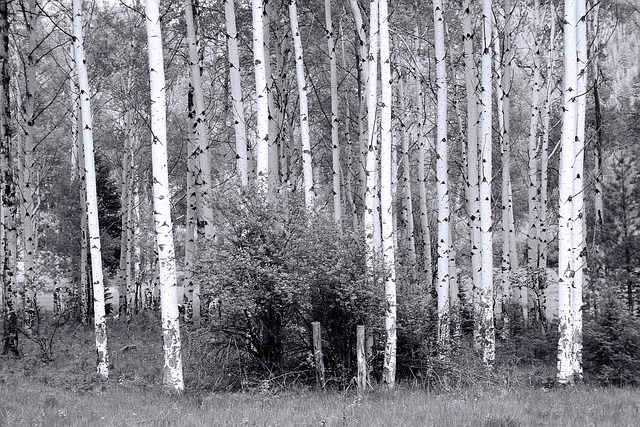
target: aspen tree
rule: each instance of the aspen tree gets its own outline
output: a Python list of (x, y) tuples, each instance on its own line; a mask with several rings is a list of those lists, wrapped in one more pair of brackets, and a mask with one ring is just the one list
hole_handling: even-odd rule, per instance
[[(550, 34), (549, 38), (550, 42), (546, 68), (546, 87), (544, 103), (541, 119), (543, 128), (540, 152), (540, 226), (539, 234), (540, 254), (539, 268), (546, 272), (547, 264), (548, 238), (548, 169), (550, 121), (550, 111), (553, 100), (552, 95), (554, 88), (553, 79), (554, 71), (553, 66), (555, 59), (555, 49), (554, 45), (555, 37), (555, 18), (550, 19)], [(551, 8), (551, 16), (555, 17), (555, 8), (552, 3)], [(541, 306), (541, 311), (545, 308)]]
[(402, 189), (401, 193), (403, 200), (403, 214), (406, 231), (406, 244), (408, 253), (408, 257), (410, 266), (415, 266), (417, 261), (415, 238), (415, 230), (413, 212), (413, 203), (411, 183), (410, 144), (410, 136), (407, 128), (409, 121), (409, 113), (405, 104), (404, 76), (399, 75), (398, 82), (398, 93), (400, 113), (402, 117), (400, 122), (402, 147)]
[(481, 154), (481, 176), (479, 193), (480, 197), (481, 261), (482, 277), (480, 293), (480, 335), (482, 340), (483, 360), (486, 365), (492, 365), (495, 359), (495, 333), (493, 323), (493, 267), (492, 234), (491, 184), (492, 176), (492, 47), (491, 41), (492, 31), (492, 0), (483, 0), (482, 7), (483, 34), (482, 41), (481, 105), (482, 109), (480, 116), (481, 128), (480, 140)]
[[(194, 309), (193, 305), (194, 301), (195, 285), (192, 277), (193, 273), (193, 265), (196, 255), (197, 227), (197, 200), (195, 186), (197, 172), (195, 156), (189, 155), (187, 161), (186, 198), (187, 205), (185, 235), (184, 276), (184, 293), (186, 302), (185, 313), (185, 321), (190, 322), (194, 320)], [(192, 103), (193, 103), (193, 92), (191, 89), (188, 94), (188, 107), (190, 122), (194, 122)], [(188, 153), (192, 153), (197, 143), (193, 134), (190, 134), (188, 140)]]
[[(359, 167), (358, 172), (359, 182), (362, 192), (362, 199), (366, 199), (366, 193), (367, 189), (366, 182), (366, 162), (369, 145), (367, 133), (368, 127), (365, 128), (365, 118), (367, 117), (368, 89), (369, 63), (369, 54), (365, 27), (359, 5), (357, 0), (350, 0), (351, 9), (356, 27), (356, 33), (358, 37), (356, 50), (358, 59), (358, 93), (359, 97), (358, 112), (358, 132), (359, 154)], [(364, 85), (361, 83), (364, 78)]]
[(145, 0), (146, 24), (149, 58), (151, 104), (152, 158), (153, 180), (153, 204), (160, 291), (164, 357), (163, 384), (173, 392), (182, 392), (184, 388), (182, 369), (181, 342), (180, 335), (174, 248), (167, 160), (166, 113), (165, 81), (162, 40), (158, 0)]
[(448, 172), (447, 105), (447, 89), (445, 35), (443, 2), (439, 0), (433, 0), (434, 20), (435, 48), (437, 94), (436, 151), (437, 155), (436, 168), (438, 211), (437, 277), (438, 311), (438, 339), (440, 347), (440, 351), (445, 352), (449, 344), (450, 335), (449, 326), (449, 288), (450, 284), (449, 265), (449, 253), (451, 248), (449, 183)]
[(587, 30), (586, 25), (587, 15), (586, 0), (576, 0), (576, 17), (577, 21), (576, 34), (576, 55), (578, 68), (577, 72), (576, 137), (574, 146), (573, 183), (572, 210), (571, 216), (573, 223), (573, 229), (571, 234), (572, 260), (574, 273), (571, 300), (572, 322), (572, 350), (571, 359), (573, 374), (578, 379), (582, 380), (582, 315), (584, 276), (586, 265), (584, 190), (584, 159), (585, 137), (588, 65), (587, 50)]
[(210, 150), (208, 137), (206, 113), (202, 83), (201, 66), (194, 13), (194, 6), (191, 0), (185, 0), (185, 15), (191, 82), (194, 92), (194, 101), (196, 122), (195, 127), (192, 131), (197, 135), (198, 147), (198, 163), (199, 171), (197, 185), (200, 201), (199, 205), (202, 210), (199, 214), (204, 224), (204, 233), (206, 238), (211, 238), (214, 233), (214, 216), (212, 207)]
[(334, 221), (339, 227), (342, 221), (341, 186), (341, 179), (340, 156), (339, 119), (338, 77), (337, 70), (337, 63), (334, 33), (331, 11), (331, 0), (325, 0), (325, 19), (330, 66), (331, 98), (331, 129), (332, 151), (332, 173), (334, 216)]
[(256, 114), (257, 118), (256, 135), (256, 165), (257, 185), (258, 191), (266, 200), (269, 190), (268, 180), (269, 168), (269, 111), (267, 83), (267, 76), (265, 66), (264, 37), (264, 9), (262, 0), (252, 0), (253, 44), (254, 68), (256, 91)]
[(538, 145), (538, 127), (540, 116), (540, 95), (542, 84), (539, 35), (540, 25), (540, 1), (534, 0), (532, 37), (534, 45), (532, 55), (532, 94), (530, 123), (528, 139), (528, 202), (529, 206), (528, 215), (527, 254), (529, 277), (532, 286), (537, 288), (539, 273), (538, 269), (539, 259), (539, 203), (540, 185), (538, 179), (539, 156)]
[(426, 135), (422, 85), (419, 80), (415, 80), (417, 88), (416, 92), (418, 109), (418, 124), (417, 129), (418, 151), (418, 184), (420, 199), (420, 222), (422, 231), (423, 263), (426, 280), (425, 289), (431, 289), (432, 279), (433, 274), (432, 267), (432, 258), (431, 237), (429, 221), (427, 195), (426, 186), (427, 182), (426, 165), (426, 156), (428, 145)]
[(0, 4), (0, 184), (0, 201), (2, 221), (2, 238), (1, 242), (2, 248), (2, 268), (0, 275), (2, 282), (0, 289), (2, 300), (0, 304), (0, 315), (5, 315), (10, 301), (14, 309), (17, 309), (17, 285), (16, 281), (17, 253), (17, 237), (16, 220), (17, 208), (13, 167), (12, 133), (11, 126), (10, 91), (9, 56), (9, 20), (8, 1), (2, 0)]
[[(36, 201), (37, 174), (34, 154), (35, 144), (35, 98), (37, 90), (36, 85), (36, 50), (37, 46), (36, 33), (39, 17), (39, 13), (35, 0), (28, 0), (26, 9), (23, 1), (21, 2), (27, 31), (27, 52), (24, 65), (25, 83), (25, 94), (22, 106), (22, 127), (24, 134), (24, 142), (19, 157), (20, 183), (22, 227), (24, 272), (24, 286), (25, 310), (36, 310), (35, 265), (35, 257), (37, 236), (36, 215)], [(25, 316), (26, 329), (31, 328), (30, 319)]]
[(377, 209), (376, 199), (378, 198), (378, 166), (377, 162), (378, 156), (378, 145), (376, 128), (377, 98), (377, 82), (379, 34), (379, 5), (378, 0), (370, 0), (370, 38), (367, 69), (368, 73), (366, 83), (367, 104), (366, 161), (366, 172), (364, 214), (364, 229), (367, 248), (367, 262), (369, 269), (373, 269), (373, 263), (379, 252), (380, 245), (376, 237), (376, 223), (379, 223), (379, 213)]
[(480, 219), (479, 170), (478, 154), (479, 130), (478, 92), (477, 94), (478, 80), (473, 48), (474, 32), (472, 26), (472, 0), (464, 0), (462, 7), (463, 11), (463, 52), (465, 67), (465, 85), (467, 96), (467, 174), (468, 208), (470, 235), (470, 246), (474, 309), (474, 340), (476, 347), (480, 345), (479, 327), (480, 323), (479, 298), (479, 291), (482, 280)]
[(248, 187), (247, 140), (244, 111), (239, 64), (238, 35), (236, 27), (234, 0), (225, 0), (225, 14), (229, 63), (229, 70), (234, 123), (237, 170), (242, 187)]
[(304, 190), (304, 196), (307, 209), (313, 209), (315, 202), (315, 192), (313, 172), (309, 121), (307, 88), (307, 83), (304, 70), (304, 62), (302, 45), (297, 13), (297, 0), (289, 0), (289, 13), (294, 43), (296, 69), (296, 73), (299, 95), (300, 133), (302, 149), (302, 155)]
[(381, 188), (380, 203), (382, 219), (382, 250), (385, 273), (385, 327), (386, 337), (383, 372), (383, 381), (390, 390), (395, 387), (396, 363), (396, 283), (394, 237), (395, 231), (392, 220), (393, 212), (392, 179), (394, 172), (391, 167), (392, 149), (392, 115), (391, 108), (392, 104), (391, 69), (388, 11), (387, 0), (379, 0), (379, 22), (381, 81), (381, 97), (382, 101), (381, 116)]
[(97, 374), (107, 380), (109, 373), (109, 363), (105, 314), (104, 285), (102, 266), (100, 232), (99, 228), (94, 153), (92, 116), (91, 111), (89, 82), (87, 73), (83, 42), (82, 15), (82, 0), (73, 0), (73, 37), (75, 57), (75, 63), (78, 81), (80, 102), (82, 140), (83, 144), (83, 160), (86, 189), (86, 204), (88, 232), (88, 243), (91, 260), (91, 264), (94, 310), (94, 324), (97, 354)]
[(558, 290), (558, 325), (559, 335), (557, 369), (557, 379), (560, 384), (573, 384), (574, 374), (572, 361), (573, 349), (573, 333), (572, 290), (574, 286), (574, 276), (572, 236), (573, 219), (572, 214), (572, 205), (574, 177), (573, 165), (576, 159), (575, 146), (577, 134), (577, 89), (578, 81), (577, 44), (577, 0), (564, 0), (563, 59), (564, 70), (563, 83), (563, 100), (562, 133), (558, 185), (559, 192), (558, 229), (558, 273), (559, 277)]

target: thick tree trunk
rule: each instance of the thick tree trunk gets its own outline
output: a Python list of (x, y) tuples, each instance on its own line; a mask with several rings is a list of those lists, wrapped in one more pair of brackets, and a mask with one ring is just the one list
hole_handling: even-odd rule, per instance
[(577, 0), (564, 0), (564, 28), (563, 35), (564, 43), (563, 62), (564, 66), (562, 132), (558, 185), (559, 190), (558, 231), (558, 299), (559, 321), (558, 326), (559, 336), (557, 370), (557, 379), (560, 384), (569, 384), (574, 382), (574, 373), (572, 361), (573, 349), (573, 312), (572, 308), (574, 277), (572, 230), (573, 226), (572, 207), (574, 177), (575, 145), (577, 134), (577, 101), (576, 97), (578, 81), (577, 56)]
[(107, 380), (109, 372), (109, 363), (105, 314), (104, 285), (102, 266), (100, 232), (99, 228), (94, 153), (92, 116), (91, 111), (90, 98), (91, 98), (83, 44), (82, 9), (81, 0), (73, 0), (73, 22), (75, 53), (75, 64), (77, 68), (80, 96), (80, 103), (82, 119), (82, 133), (86, 191), (86, 204), (88, 228), (88, 238), (91, 261), (91, 272), (93, 287), (93, 294), (94, 324), (97, 354), (97, 371), (99, 376)]
[(2, 269), (0, 273), (2, 280), (2, 285), (0, 291), (2, 298), (0, 305), (0, 313), (4, 315), (17, 308), (17, 284), (16, 280), (17, 256), (17, 240), (16, 217), (17, 213), (16, 192), (13, 169), (13, 156), (11, 120), (9, 63), (9, 22), (8, 1), (2, 0), (0, 4), (0, 184), (0, 201), (2, 220), (2, 238), (1, 242), (2, 248)]
[(181, 349), (174, 248), (167, 161), (166, 112), (165, 81), (162, 40), (158, 2), (154, 0), (146, 0), (145, 5), (147, 38), (148, 42), (151, 98), (151, 130), (153, 135), (152, 150), (153, 184), (153, 205), (161, 300), (164, 359), (163, 382), (168, 389), (174, 392), (180, 392), (184, 390)]

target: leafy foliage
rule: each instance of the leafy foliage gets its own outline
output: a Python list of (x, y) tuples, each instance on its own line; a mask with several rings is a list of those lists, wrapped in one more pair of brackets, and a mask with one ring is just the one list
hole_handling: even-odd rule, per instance
[(627, 312), (614, 294), (610, 293), (604, 300), (597, 317), (585, 323), (583, 331), (583, 338), (584, 346), (583, 355), (584, 369), (587, 377), (600, 383), (615, 385), (638, 385), (640, 376), (640, 319)]
[(208, 322), (203, 326), (211, 339), (223, 346), (232, 340), (242, 346), (243, 352), (251, 356), (253, 368), (262, 373), (279, 374), (296, 371), (307, 372), (312, 366), (310, 358), (311, 321), (321, 321), (324, 335), (326, 364), (340, 382), (349, 379), (355, 370), (351, 365), (355, 343), (356, 324), (374, 325), (381, 316), (381, 292), (376, 277), (367, 277), (365, 264), (363, 234), (360, 230), (338, 230), (329, 218), (307, 214), (301, 204), (291, 200), (287, 206), (265, 203), (249, 194), (238, 197), (220, 197), (219, 209), (226, 222), (215, 240), (200, 248), (195, 277), (201, 284), (203, 299), (208, 302)]

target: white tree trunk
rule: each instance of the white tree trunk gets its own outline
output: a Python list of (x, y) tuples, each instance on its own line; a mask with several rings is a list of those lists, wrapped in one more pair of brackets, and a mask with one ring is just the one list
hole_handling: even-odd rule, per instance
[(427, 290), (431, 289), (433, 273), (432, 268), (432, 258), (431, 237), (429, 221), (427, 193), (426, 188), (427, 184), (426, 163), (426, 156), (428, 144), (426, 135), (423, 93), (422, 86), (419, 80), (416, 80), (417, 87), (416, 91), (418, 110), (418, 126), (417, 130), (418, 150), (418, 183), (420, 199), (420, 222), (422, 231), (423, 261), (425, 277), (426, 281), (424, 289)]
[(211, 198), (212, 194), (210, 154), (207, 126), (206, 110), (202, 85), (201, 66), (200, 56), (198, 52), (198, 39), (196, 35), (196, 26), (194, 18), (194, 8), (192, 0), (185, 0), (185, 16), (190, 69), (191, 82), (194, 92), (194, 100), (196, 115), (196, 126), (193, 130), (197, 136), (198, 144), (198, 163), (199, 167), (198, 196), (201, 200), (200, 205), (203, 211), (199, 213), (204, 225), (205, 236), (208, 238), (212, 237), (214, 233), (214, 218)]
[(380, 200), (382, 220), (382, 249), (385, 272), (385, 324), (386, 340), (384, 356), (383, 381), (389, 389), (393, 389), (395, 385), (396, 367), (396, 285), (395, 262), (393, 215), (392, 178), (394, 171), (391, 166), (392, 150), (392, 117), (391, 110), (392, 100), (391, 73), (388, 12), (387, 0), (379, 0), (379, 22), (382, 106), (381, 113), (381, 193)]
[(477, 348), (480, 344), (480, 308), (479, 303), (480, 297), (479, 292), (482, 280), (481, 245), (480, 216), (479, 171), (478, 151), (479, 133), (479, 102), (477, 90), (478, 82), (473, 46), (474, 34), (472, 26), (472, 0), (465, 0), (462, 6), (463, 12), (463, 28), (464, 40), (463, 44), (465, 68), (465, 85), (467, 93), (467, 170), (468, 208), (470, 235), (470, 245), (474, 309), (474, 342)]
[(153, 205), (160, 288), (164, 357), (163, 384), (173, 392), (181, 392), (184, 388), (182, 369), (181, 344), (178, 309), (173, 230), (171, 217), (170, 192), (167, 165), (166, 110), (164, 63), (158, 0), (146, 0), (145, 5), (147, 38), (148, 42), (150, 78), (151, 108), (151, 130), (153, 135), (152, 150), (153, 184)]
[(403, 198), (403, 215), (405, 223), (406, 241), (407, 252), (410, 266), (412, 267), (416, 265), (417, 260), (415, 238), (415, 229), (413, 213), (413, 203), (411, 183), (410, 143), (410, 136), (407, 128), (409, 121), (409, 112), (405, 104), (404, 76), (399, 76), (398, 87), (399, 107), (402, 118), (400, 123), (401, 129), (402, 151), (402, 189), (401, 193)]
[(379, 34), (379, 5), (378, 0), (370, 0), (370, 38), (366, 82), (367, 105), (366, 160), (366, 173), (364, 215), (364, 229), (367, 248), (367, 263), (369, 268), (373, 268), (374, 259), (379, 255), (380, 245), (376, 235), (380, 220), (378, 208), (378, 145), (376, 127), (377, 97), (377, 82)]
[(334, 36), (334, 30), (331, 13), (331, 0), (325, 0), (325, 19), (330, 66), (331, 96), (331, 129), (332, 151), (332, 165), (334, 218), (334, 222), (340, 227), (342, 220), (341, 185), (340, 150), (339, 119), (338, 77), (336, 51)]
[(436, 140), (436, 170), (438, 213), (437, 277), (438, 313), (438, 342), (441, 347), (440, 351), (445, 352), (450, 340), (449, 321), (449, 285), (450, 278), (449, 271), (449, 254), (451, 245), (450, 220), (450, 208), (448, 168), (447, 107), (447, 90), (445, 35), (443, 2), (439, 0), (433, 0), (434, 18), (435, 49), (436, 69), (437, 101)]
[[(24, 132), (24, 143), (22, 147), (21, 188), (21, 196), (22, 230), (24, 257), (24, 285), (25, 309), (36, 310), (36, 289), (35, 285), (36, 275), (35, 257), (37, 236), (36, 215), (36, 209), (37, 201), (35, 195), (37, 185), (37, 174), (34, 155), (34, 148), (35, 128), (34, 124), (35, 116), (36, 72), (36, 26), (38, 26), (39, 14), (35, 0), (29, 0), (25, 14), (26, 24), (28, 35), (28, 52), (26, 56), (24, 67), (26, 84), (23, 105), (22, 127)], [(25, 316), (25, 329), (31, 329), (31, 318)]]
[(574, 374), (578, 379), (582, 379), (582, 315), (584, 276), (584, 272), (586, 268), (585, 222), (584, 195), (584, 159), (587, 89), (587, 72), (588, 72), (586, 15), (587, 11), (586, 0), (576, 0), (576, 15), (577, 22), (576, 35), (576, 51), (578, 67), (577, 90), (577, 116), (576, 137), (574, 146), (573, 183), (572, 212), (571, 216), (573, 221), (572, 244), (572, 260), (574, 273), (571, 304), (572, 312), (573, 339), (572, 348), (572, 368)]
[(10, 307), (17, 310), (17, 284), (16, 280), (17, 256), (17, 234), (16, 223), (17, 209), (13, 168), (12, 136), (11, 127), (9, 56), (9, 35), (8, 2), (1, 2), (0, 7), (0, 199), (2, 222), (1, 259), (2, 268), (0, 275), (2, 282), (0, 292), (2, 299), (0, 303), (0, 315), (7, 315)]
[(232, 106), (234, 121), (237, 172), (240, 178), (241, 185), (246, 188), (248, 184), (247, 134), (246, 131), (243, 99), (242, 94), (239, 64), (238, 35), (236, 27), (234, 0), (225, 0), (225, 13), (229, 62), (229, 66)]
[(297, 84), (299, 92), (299, 106), (302, 154), (304, 190), (305, 203), (309, 211), (313, 209), (315, 202), (315, 192), (313, 174), (312, 158), (310, 134), (307, 89), (307, 84), (304, 69), (303, 51), (297, 13), (297, 0), (289, 0), (289, 13), (294, 42)]
[(258, 192), (266, 199), (269, 191), (268, 181), (269, 167), (269, 111), (266, 68), (265, 67), (264, 36), (264, 9), (262, 0), (252, 0), (253, 44), (254, 67), (255, 73), (256, 95), (256, 114), (257, 118), (256, 133), (256, 143), (255, 147), (256, 155), (256, 176)]
[[(538, 178), (539, 155), (538, 150), (538, 125), (540, 117), (540, 95), (542, 84), (540, 57), (539, 31), (540, 27), (540, 7), (539, 0), (534, 1), (533, 18), (532, 38), (534, 43), (532, 55), (532, 94), (530, 123), (528, 139), (528, 202), (529, 206), (528, 217), (527, 252), (529, 274), (532, 281), (538, 277), (539, 245), (539, 198), (540, 188)], [(536, 282), (531, 284), (537, 286)]]
[(481, 159), (480, 204), (481, 254), (481, 262), (482, 276), (480, 302), (481, 309), (480, 322), (480, 329), (483, 346), (483, 362), (487, 365), (492, 365), (495, 359), (495, 335), (493, 317), (493, 267), (492, 234), (491, 184), (492, 176), (492, 47), (491, 43), (492, 29), (492, 0), (483, 0), (482, 76), (481, 81), (481, 101), (482, 105), (481, 120), (481, 132), (480, 145), (482, 154)]
[(572, 291), (574, 284), (574, 278), (572, 230), (573, 225), (572, 210), (572, 203), (574, 178), (575, 145), (577, 133), (577, 86), (578, 82), (577, 53), (577, 19), (576, 0), (564, 0), (564, 29), (563, 33), (564, 45), (563, 59), (564, 69), (563, 85), (562, 134), (558, 184), (559, 192), (558, 229), (558, 269), (559, 281), (558, 285), (559, 335), (557, 370), (557, 379), (560, 384), (568, 384), (573, 382), (573, 366), (572, 362), (573, 346), (573, 331)]
[(73, 25), (75, 52), (75, 63), (77, 71), (80, 95), (80, 103), (82, 119), (82, 134), (86, 191), (86, 203), (93, 289), (94, 313), (94, 324), (97, 354), (97, 374), (107, 380), (109, 372), (109, 363), (105, 314), (104, 287), (101, 254), (100, 232), (99, 228), (93, 140), (89, 82), (87, 73), (83, 43), (82, 20), (82, 9), (81, 0), (73, 0)]

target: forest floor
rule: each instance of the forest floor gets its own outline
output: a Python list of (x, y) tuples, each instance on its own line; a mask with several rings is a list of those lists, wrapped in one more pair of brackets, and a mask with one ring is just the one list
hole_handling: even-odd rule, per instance
[(518, 385), (499, 385), (480, 382), (472, 386), (434, 392), (402, 385), (393, 392), (370, 392), (362, 398), (351, 391), (315, 391), (303, 386), (294, 386), (288, 390), (256, 388), (245, 392), (211, 392), (193, 389), (190, 385), (202, 373), (192, 372), (185, 366), (186, 392), (179, 396), (166, 394), (161, 387), (162, 365), (161, 341), (156, 318), (138, 318), (129, 325), (118, 321), (109, 322), (110, 378), (107, 382), (96, 379), (93, 336), (90, 328), (74, 324), (65, 325), (53, 338), (53, 361), (43, 362), (39, 344), (21, 337), (21, 357), (0, 356), (0, 427), (39, 426), (53, 427), (94, 426), (405, 426), (471, 426), (494, 427), (537, 426), (637, 426), (640, 418), (640, 390), (627, 388), (603, 388), (584, 385), (565, 388), (549, 388)]

